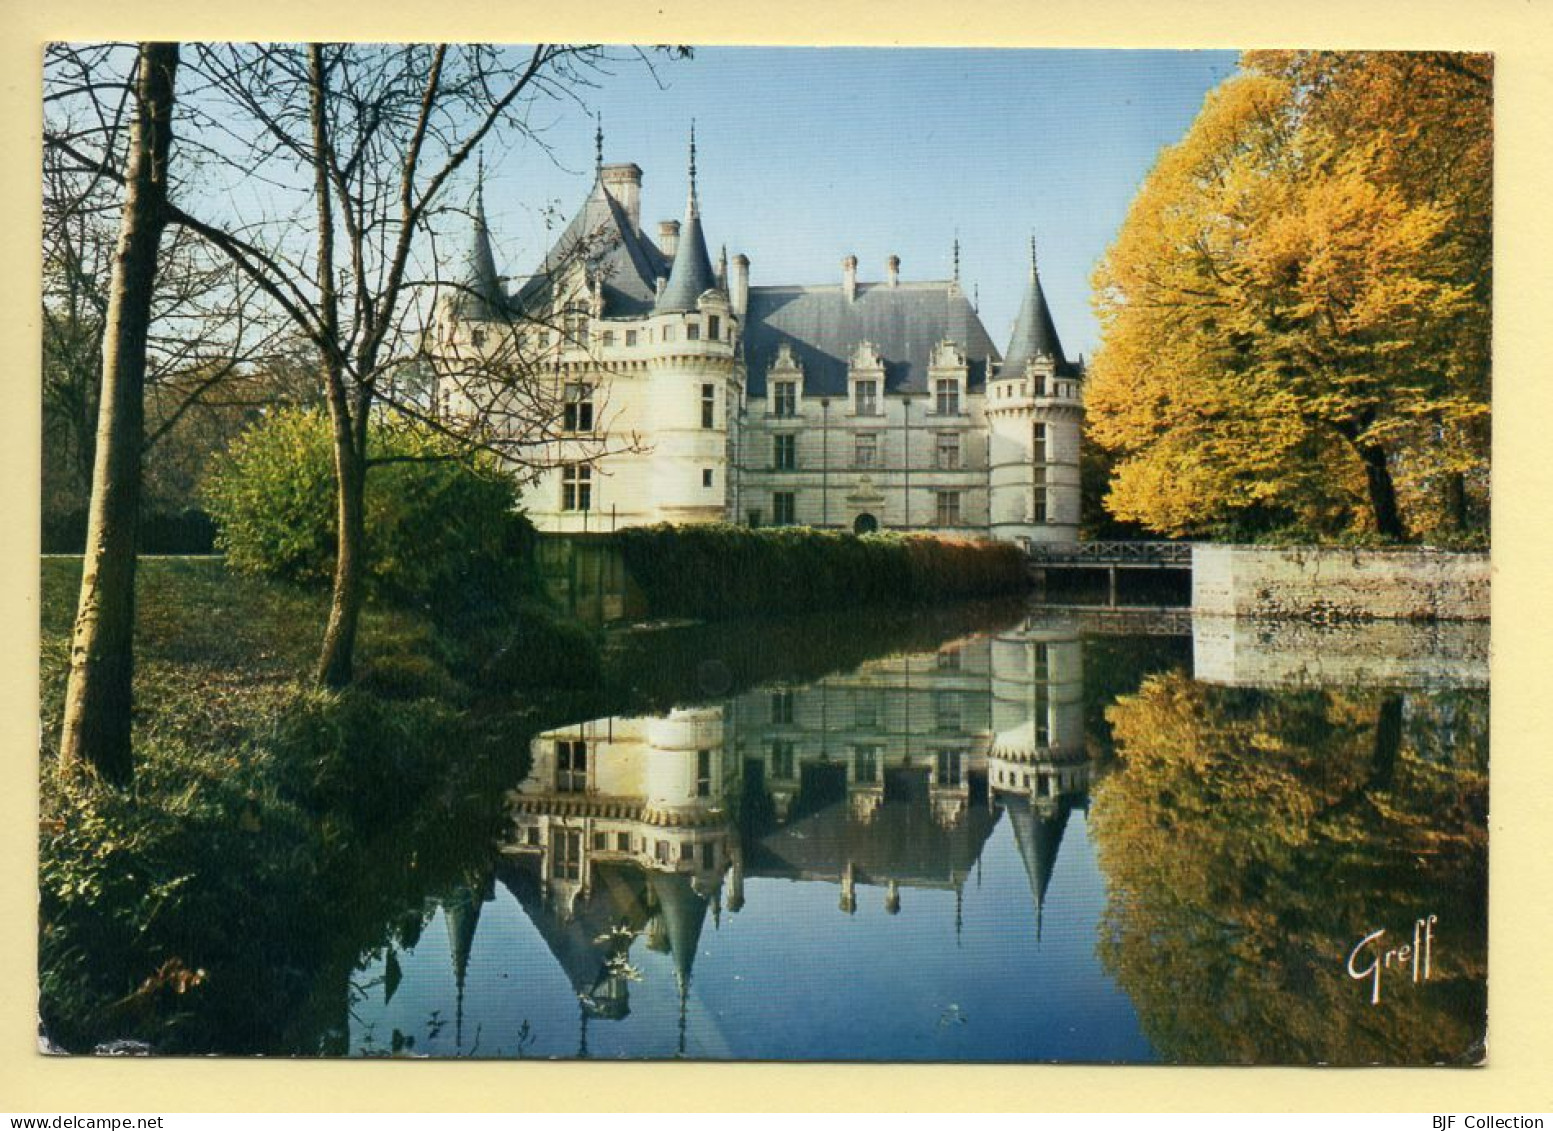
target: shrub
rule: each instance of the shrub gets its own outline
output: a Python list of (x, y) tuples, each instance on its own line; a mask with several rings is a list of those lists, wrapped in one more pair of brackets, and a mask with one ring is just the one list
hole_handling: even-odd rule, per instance
[[(372, 458), (392, 460), (370, 469), (366, 495), (367, 578), (370, 591), (393, 599), (439, 605), (498, 602), (520, 584), (529, 530), (516, 512), (516, 487), (489, 456), (469, 457), (444, 437), (409, 421), (384, 419), (371, 425), (368, 448)], [(234, 570), (310, 585), (325, 585), (333, 573), (337, 541), (337, 519), (329, 423), (318, 410), (283, 410), (247, 430), (217, 462), (206, 486), (207, 503), (218, 528), (217, 544)]]
[(654, 614), (713, 617), (801, 612), (863, 604), (897, 605), (1016, 592), (1028, 584), (1024, 554), (1011, 544), (892, 534), (862, 536), (794, 527), (757, 529), (716, 525), (679, 527), (660, 525), (621, 531), (614, 536), (629, 573), (641, 587)]
[(525, 602), (503, 626), (505, 636), (481, 671), (480, 682), (487, 690), (503, 692), (536, 687), (579, 689), (596, 688), (602, 680), (601, 652), (592, 635), (574, 621), (566, 620), (542, 605)]

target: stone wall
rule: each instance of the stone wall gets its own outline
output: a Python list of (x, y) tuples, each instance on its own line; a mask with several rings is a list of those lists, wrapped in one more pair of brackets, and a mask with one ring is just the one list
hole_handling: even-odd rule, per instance
[(1275, 621), (1215, 616), (1193, 616), (1193, 676), (1200, 681), (1236, 686), (1340, 689), (1397, 688), (1481, 688), (1490, 685), (1490, 627), (1487, 621), (1376, 621), (1364, 623), (1322, 624), (1288, 619)]
[(1272, 548), (1199, 544), (1193, 547), (1193, 611), (1214, 615), (1333, 622), (1364, 620), (1488, 620), (1490, 616), (1490, 563), (1488, 554), (1462, 554), (1423, 550), (1350, 550), (1326, 548)]

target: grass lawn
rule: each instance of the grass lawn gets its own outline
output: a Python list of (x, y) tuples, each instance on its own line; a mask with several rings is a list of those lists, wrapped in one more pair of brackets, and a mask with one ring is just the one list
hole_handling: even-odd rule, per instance
[[(137, 732), (171, 725), (206, 729), (212, 741), (231, 741), (309, 684), (327, 616), (329, 595), (232, 574), (219, 557), (153, 557), (140, 559), (136, 591), (136, 724)], [(70, 634), (80, 583), (81, 557), (48, 557), (41, 561), (41, 696), (46, 752), (57, 742), (68, 663)], [(441, 648), (429, 623), (410, 612), (368, 604), (360, 629), (358, 663), (365, 674), (394, 662), (438, 660)]]

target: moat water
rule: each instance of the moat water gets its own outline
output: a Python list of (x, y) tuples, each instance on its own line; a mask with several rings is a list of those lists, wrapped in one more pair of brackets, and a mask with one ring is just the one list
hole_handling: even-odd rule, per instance
[[(323, 1052), (458, 1057), (1408, 1064), (1477, 1062), (1485, 1040), (1488, 714), (1487, 626), (1314, 628), (1039, 608), (996, 612), (924, 645), (921, 633), (830, 669), (809, 640), (764, 625), (708, 630), (652, 672), (656, 710), (574, 719), (530, 737), (505, 792), (503, 831), (452, 885), (415, 905), (360, 954)], [(784, 647), (806, 653), (802, 662), (769, 662)], [(737, 633), (727, 656), (707, 639)]]

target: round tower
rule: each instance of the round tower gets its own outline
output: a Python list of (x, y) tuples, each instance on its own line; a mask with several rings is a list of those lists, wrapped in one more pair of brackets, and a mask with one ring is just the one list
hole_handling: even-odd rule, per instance
[(726, 279), (713, 269), (701, 222), (696, 184), (695, 137), (692, 125), (686, 216), (679, 228), (670, 273), (661, 283), (649, 324), (651, 356), (648, 362), (650, 389), (646, 400), (653, 453), (651, 462), (652, 492), (657, 520), (678, 523), (714, 522), (728, 519), (729, 479), (742, 387), (738, 357), (738, 318), (726, 289)]
[(991, 534), (998, 539), (1023, 542), (1072, 542), (1078, 539), (1080, 496), (1079, 460), (1083, 418), (1081, 369), (1066, 361), (1039, 279), (1034, 238), (1031, 239), (1029, 284), (1004, 359), (987, 383), (986, 411), (989, 433), (989, 483)]

